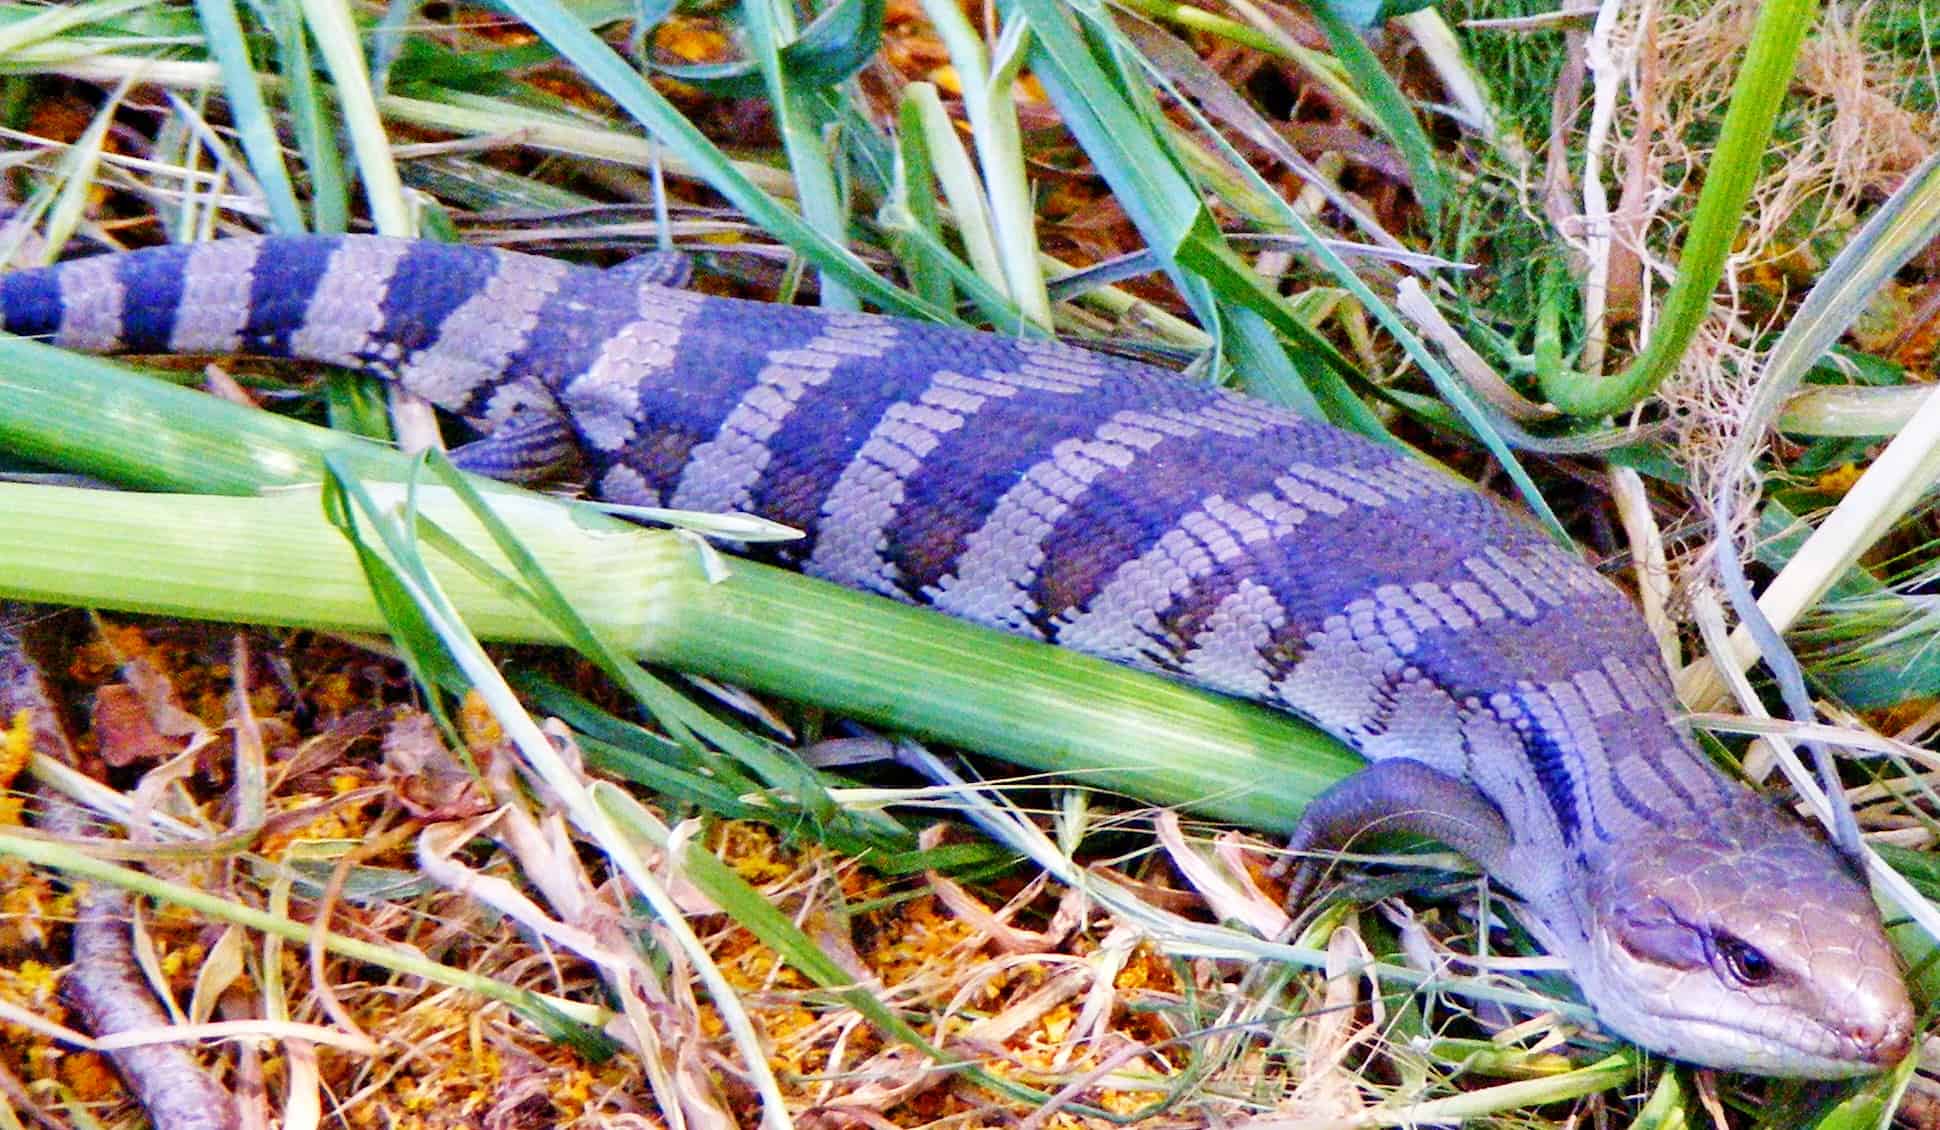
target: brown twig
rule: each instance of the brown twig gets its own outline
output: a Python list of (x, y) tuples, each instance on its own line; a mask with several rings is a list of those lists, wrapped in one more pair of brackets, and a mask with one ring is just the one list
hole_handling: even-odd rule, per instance
[(1557, 77), (1551, 105), (1551, 128), (1546, 148), (1545, 181), (1542, 197), (1546, 216), (1556, 230), (1571, 238), (1580, 237), (1581, 227), (1570, 168), (1568, 140), (1578, 112), (1587, 74), (1585, 52), (1586, 34), (1573, 28), (1567, 35), (1563, 67)]
[[(63, 981), (62, 994), (83, 1028), (100, 1038), (138, 1030), (157, 1031), (173, 1025), (138, 969), (132, 946), (133, 899), (119, 889), (91, 883), (79, 896), (76, 921), (72, 933), (73, 963)], [(240, 1122), (233, 1097), (202, 1066), (188, 1048), (175, 1043), (159, 1043), (105, 1051), (156, 1130), (239, 1130)], [(21, 618), (18, 606), (0, 606), (0, 719), (27, 713), (35, 752), (71, 766), (77, 763), (42, 674), (13, 625)], [(39, 828), (63, 839), (76, 840), (87, 837), (88, 813), (45, 785), (38, 788)]]

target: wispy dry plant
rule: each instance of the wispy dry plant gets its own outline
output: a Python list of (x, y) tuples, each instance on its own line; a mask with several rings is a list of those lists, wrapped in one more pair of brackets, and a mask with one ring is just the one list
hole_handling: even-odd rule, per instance
[(1902, 94), (1921, 76), (1914, 60), (1869, 49), (1856, 31), (1880, 6), (1865, 3), (1848, 19), (1835, 7), (1822, 22), (1817, 35), (1802, 47), (1797, 86), (1831, 108), (1823, 141), (1834, 163), (1833, 182), (1848, 192), (1879, 196), (1897, 187), (1901, 179), (1934, 151), (1936, 140), (1934, 116), (1909, 109)]

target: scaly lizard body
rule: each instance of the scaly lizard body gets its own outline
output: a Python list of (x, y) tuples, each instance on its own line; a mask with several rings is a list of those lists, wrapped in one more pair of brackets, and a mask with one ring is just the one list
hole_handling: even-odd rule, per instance
[(368, 237), (237, 239), (96, 258), (0, 277), (4, 329), (88, 352), (260, 354), (303, 358), (373, 371), (501, 436), (508, 464), (576, 450), (599, 496), (618, 502), (761, 514), (808, 535), (771, 554), (816, 576), (1289, 709), (1341, 737), (1375, 763), (1314, 805), (1301, 843), (1330, 843), (1376, 820), (1443, 838), (1520, 895), (1606, 1025), (1642, 1045), (1695, 1063), (1825, 1078), (1874, 1070), (1901, 1057), (1910, 1043), (1911, 1005), (1865, 886), (1842, 857), (1710, 764), (1683, 729), (1656, 648), (1625, 596), (1542, 533), (1489, 499), (1393, 451), (1270, 406), (1082, 350), (877, 317), (755, 304), (660, 287), (625, 269), (603, 272), (510, 253)]

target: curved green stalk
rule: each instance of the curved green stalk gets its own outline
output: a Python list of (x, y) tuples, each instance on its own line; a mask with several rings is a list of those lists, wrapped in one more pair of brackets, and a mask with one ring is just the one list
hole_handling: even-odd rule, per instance
[(1755, 181), (1804, 37), (1816, 17), (1819, 0), (1767, 0), (1762, 4), (1694, 214), (1678, 272), (1645, 351), (1620, 375), (1600, 380), (1558, 367), (1542, 372), (1542, 394), (1561, 411), (1580, 416), (1606, 416), (1627, 410), (1652, 394), (1677, 365), (1693, 337), (1710, 312), (1714, 294)]

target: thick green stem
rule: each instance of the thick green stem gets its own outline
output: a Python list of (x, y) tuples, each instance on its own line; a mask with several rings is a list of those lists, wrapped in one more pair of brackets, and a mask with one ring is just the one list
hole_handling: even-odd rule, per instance
[[(1289, 829), (1308, 798), (1361, 764), (1350, 752), (1281, 714), (751, 562), (729, 562), (725, 581), (708, 579), (695, 546), (681, 535), (638, 528), (577, 506), (498, 486), (499, 507), (589, 623), (639, 657), (821, 705), (889, 728), (937, 738), (1107, 788), (1266, 829)], [(213, 619), (379, 632), (386, 630), (349, 547), (326, 522), (313, 489), (288, 489), (253, 498), (129, 494), (42, 486), (0, 485), (0, 596)], [(236, 406), (17, 339), (0, 339), (0, 446), (74, 468), (163, 490), (243, 491), (319, 480), (322, 451), (352, 452), (374, 480), (402, 478), (409, 461), (375, 445)], [(427, 543), (423, 552), (475, 631), (489, 639), (558, 641), (555, 627), (492, 584), (465, 572)], [(505, 567), (487, 535), (442, 491), (427, 491), (422, 510), (474, 553)]]

